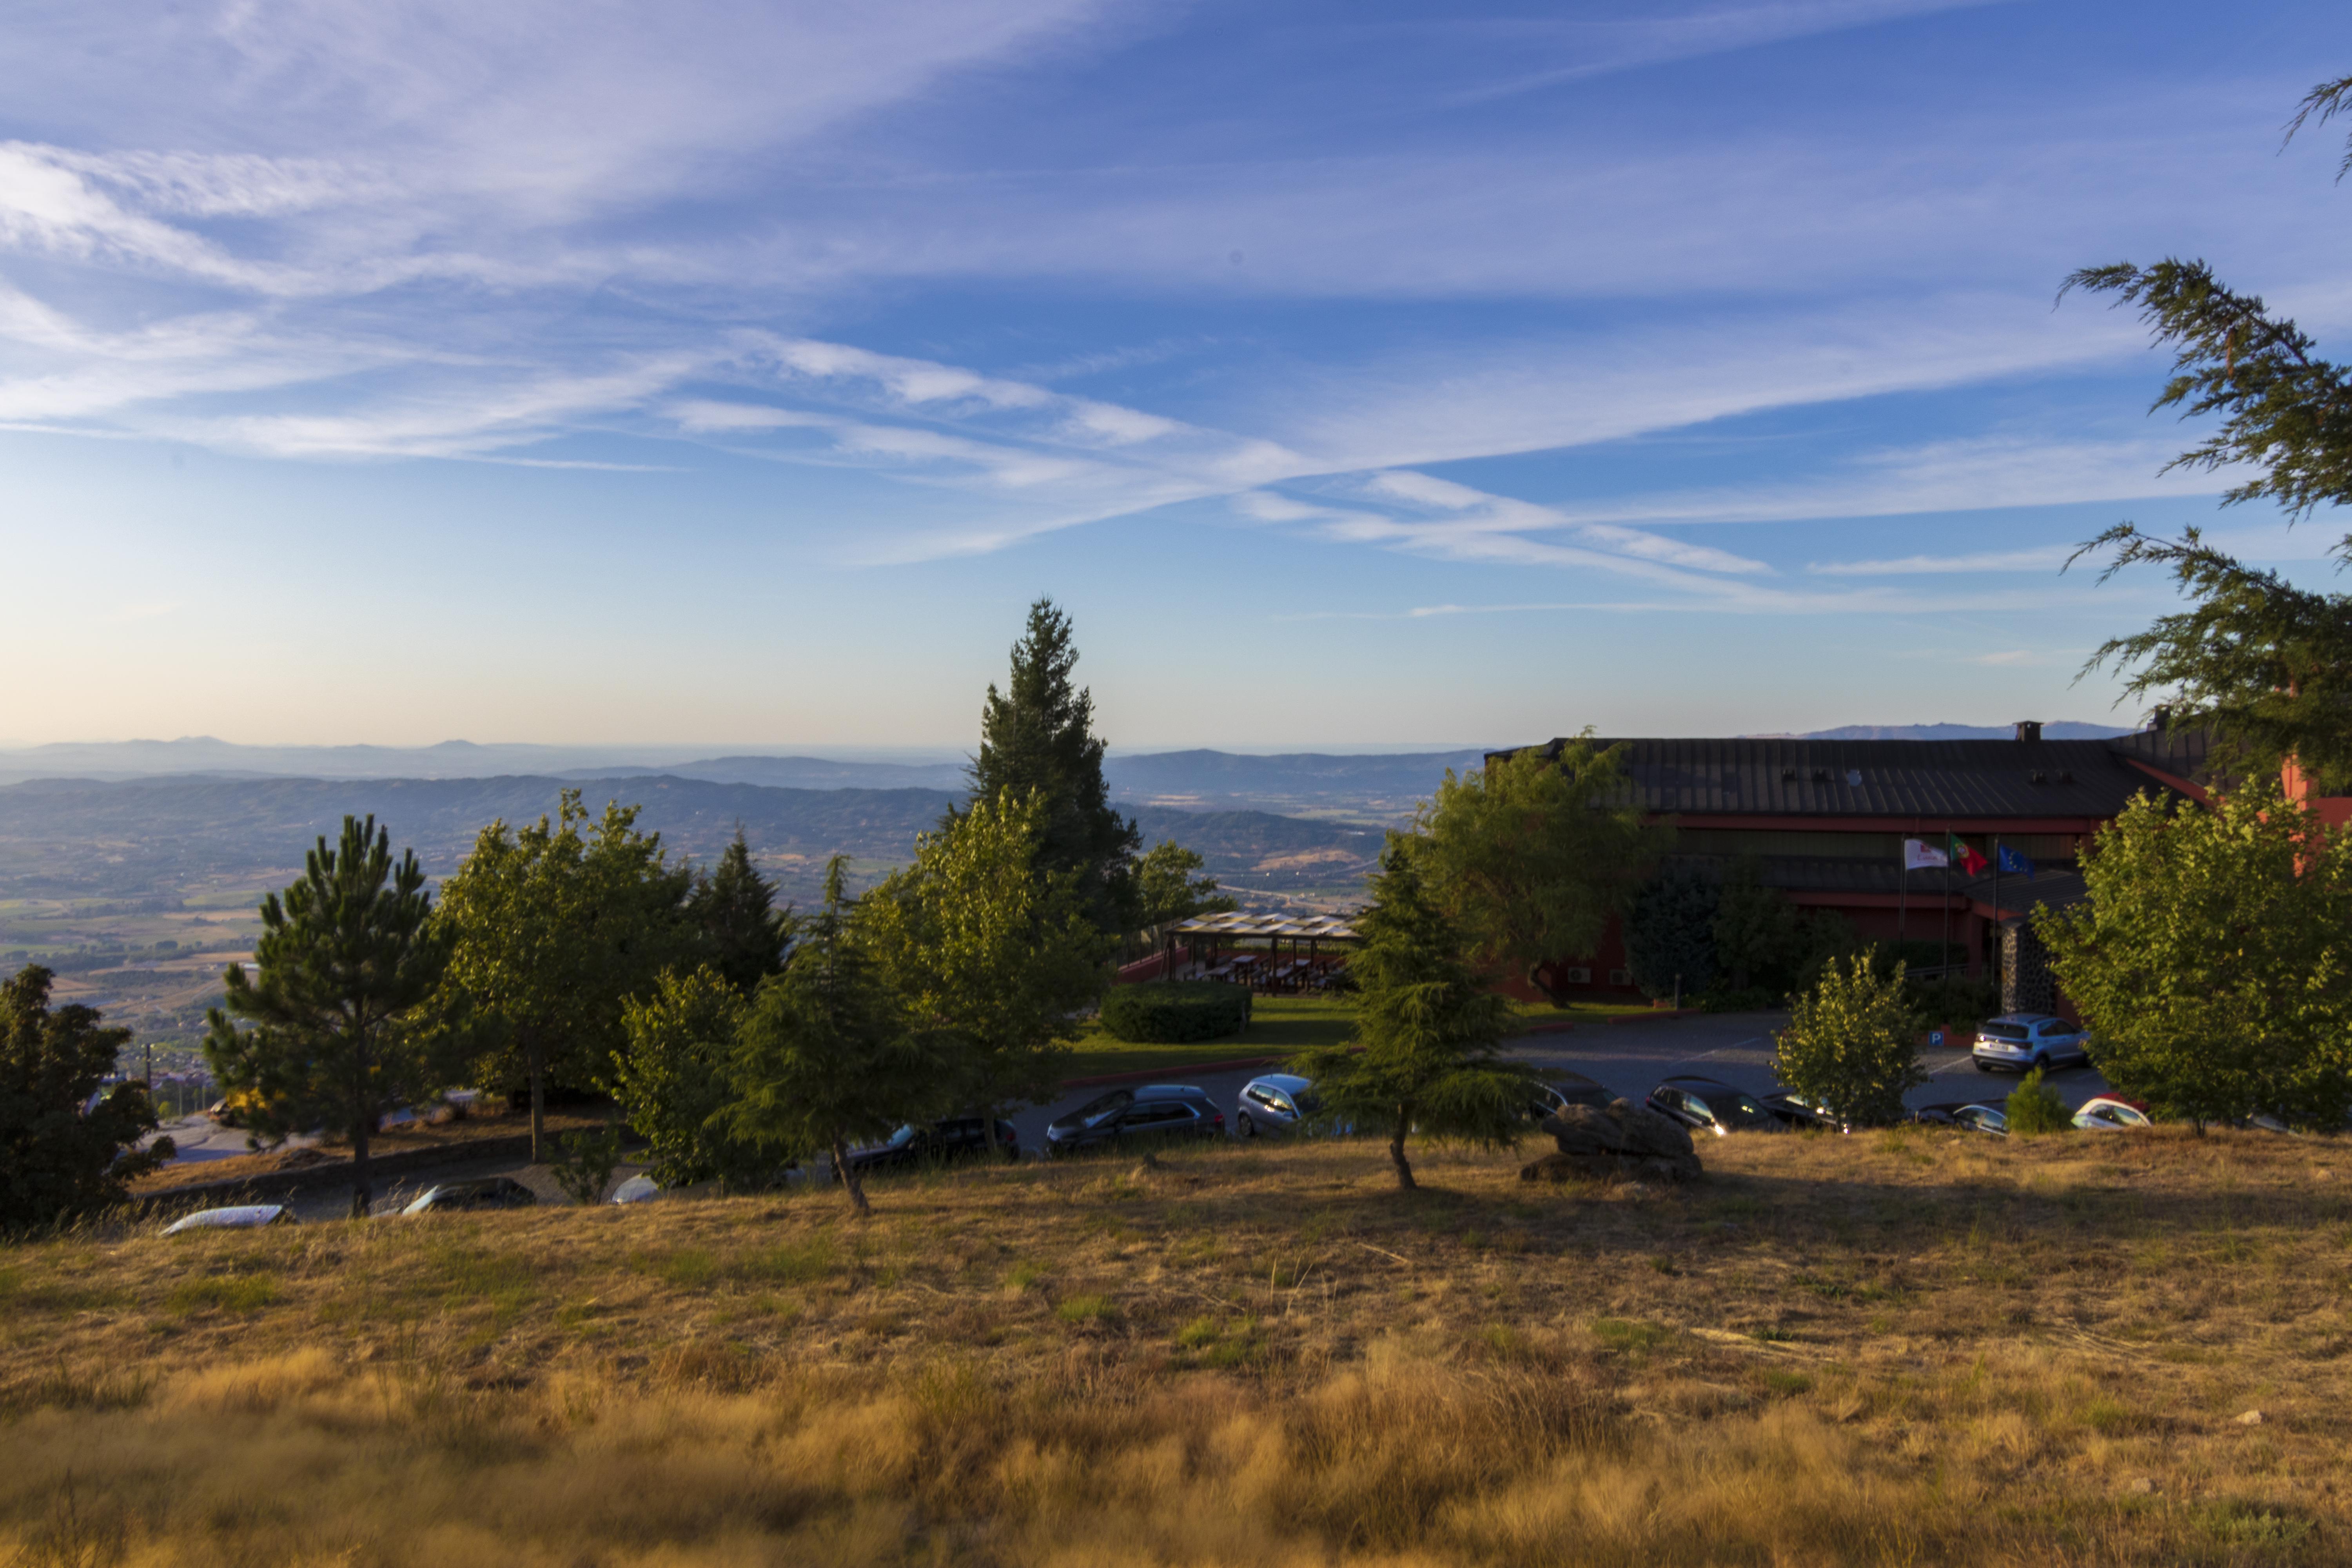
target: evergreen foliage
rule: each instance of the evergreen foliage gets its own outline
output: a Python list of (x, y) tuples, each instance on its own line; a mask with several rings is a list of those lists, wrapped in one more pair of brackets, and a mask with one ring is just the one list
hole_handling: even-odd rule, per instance
[(2337, 1129), (2352, 1103), (2352, 844), (2284, 800), (2275, 784), (2258, 780), (2208, 810), (2173, 810), (2145, 794), (2099, 833), (2082, 866), (2089, 899), (2067, 910), (2036, 910), (2034, 929), (2050, 949), (2054, 973), (2093, 1031), (2099, 1068), (2118, 1092), (2198, 1125), (2269, 1112), (2298, 1123)]
[(159, 1124), (142, 1084), (118, 1084), (84, 1114), (132, 1035), (128, 1028), (104, 1026), (99, 1010), (79, 1005), (49, 1007), (52, 973), (34, 964), (0, 985), (0, 1231), (17, 1232), (97, 1212), (126, 1199), (126, 1182), (172, 1157), (168, 1138), (142, 1153), (127, 1152), (141, 1136)]
[(730, 1100), (730, 1068), (750, 1000), (708, 963), (690, 971), (664, 973), (649, 994), (623, 1000), (623, 1026), (628, 1044), (613, 1067), (610, 1086), (632, 1129), (648, 1141), (647, 1173), (665, 1188), (717, 1181), (729, 1191), (766, 1185), (778, 1163), (729, 1132), (714, 1117)]
[(594, 1131), (576, 1131), (559, 1137), (555, 1157), (550, 1162), (551, 1173), (561, 1190), (578, 1205), (592, 1205), (600, 1203), (610, 1186), (612, 1175), (622, 1157), (622, 1142), (618, 1123), (611, 1123)]
[(1555, 761), (1532, 749), (1499, 757), (1458, 779), (1450, 769), (1415, 818), (1412, 851), (1421, 858), (1429, 892), (1458, 925), (1473, 963), (1507, 966), (1559, 997), (1545, 978), (1553, 963), (1590, 953), (1599, 945), (1610, 917), (1622, 909), (1641, 873), (1667, 844), (1671, 831), (1645, 826), (1636, 807), (1613, 803), (1624, 785), (1622, 748), (1595, 748), (1589, 733), (1566, 744)]
[(688, 903), (688, 915), (699, 935), (706, 961), (735, 989), (748, 995), (765, 976), (782, 972), (783, 951), (791, 937), (793, 918), (790, 911), (774, 908), (775, 886), (759, 873), (751, 859), (745, 834), (739, 823), (736, 836), (720, 856), (714, 872), (697, 876)]
[(2004, 1110), (2008, 1130), (2014, 1135), (2032, 1136), (2073, 1131), (2073, 1114), (2056, 1090), (2046, 1083), (2043, 1070), (2037, 1068), (2026, 1073), (2007, 1099)]
[(982, 798), (918, 844), (915, 862), (876, 887), (857, 908), (858, 932), (887, 981), (917, 1017), (951, 1044), (950, 1085), (958, 1104), (992, 1112), (1021, 1100), (1040, 1103), (1055, 1096), (1071, 1042), (1083, 1031), (1079, 1017), (1101, 997), (1109, 980), (1110, 939), (1091, 920), (1081, 873), (1051, 864), (1051, 805), (1040, 793)]
[(1622, 927), (1628, 966), (1634, 982), (1646, 996), (1697, 995), (1713, 985), (1717, 962), (1716, 931), (1719, 905), (1719, 886), (1694, 866), (1677, 866), (1668, 869), (1640, 889)]
[(882, 1139), (906, 1121), (950, 1108), (952, 1062), (935, 1033), (914, 1020), (855, 928), (843, 895), (843, 858), (835, 857), (827, 867), (824, 905), (787, 959), (783, 973), (761, 985), (742, 1025), (728, 1077), (733, 1098), (712, 1120), (727, 1134), (787, 1159), (805, 1159), (828, 1151), (856, 1214), (871, 1212), (859, 1175), (845, 1157), (852, 1143)]
[(1916, 1025), (1905, 994), (1903, 964), (1884, 974), (1865, 952), (1829, 963), (1816, 986), (1795, 1001), (1790, 1024), (1778, 1036), (1774, 1068), (1783, 1084), (1818, 1100), (1852, 1126), (1888, 1125), (1903, 1118), (1905, 1093), (1928, 1079), (1917, 1058)]
[(1247, 1026), (1251, 1014), (1251, 994), (1246, 986), (1211, 982), (1157, 982), (1112, 987), (1104, 999), (1100, 1015), (1103, 1029), (1116, 1038), (1133, 1043), (1188, 1044), (1235, 1035)]
[(981, 746), (971, 768), (971, 799), (976, 803), (1037, 795), (1044, 802), (1040, 866), (1045, 872), (1073, 874), (1095, 925), (1115, 935), (1139, 924), (1129, 863), (1141, 841), (1133, 824), (1112, 808), (1102, 769), (1105, 742), (1091, 731), (1093, 711), (1090, 692), (1074, 686), (1073, 674), (1078, 658), (1069, 618), (1046, 597), (1031, 605), (1024, 633), (1012, 648), (1010, 679), (1003, 693), (992, 682), (983, 707)]
[(307, 857), (304, 877), (260, 904), (263, 932), (255, 946), (257, 979), (235, 963), (225, 971), (225, 1006), (210, 1010), (206, 1056), (223, 1089), (249, 1094), (256, 1130), (279, 1135), (320, 1124), (349, 1138), (353, 1151), (352, 1214), (364, 1218), (372, 1200), (369, 1142), (383, 1112), (426, 1093), (436, 1078), (429, 1028), (417, 1015), (441, 979), (449, 956), (450, 933), (432, 921), (432, 901), (413, 849), (393, 861), (387, 830), (347, 816), (334, 849), (322, 835)]
[(668, 867), (657, 836), (634, 830), (637, 809), (611, 803), (593, 827), (577, 789), (561, 793), (558, 816), (512, 832), (503, 821), (492, 822), (442, 890), (440, 916), (456, 936), (442, 1005), (446, 1017), (473, 1033), (477, 1072), (497, 1081), (529, 1085), (533, 1160), (544, 1159), (544, 1096), (549, 1080), (583, 1089), (600, 1082), (625, 1045), (622, 1000), (649, 993), (660, 973), (693, 952), (697, 937), (687, 909), (694, 880), (691, 868)]
[[(2179, 724), (2211, 729), (2221, 743), (2221, 761), (2249, 769), (2271, 769), (2293, 758), (2328, 793), (2352, 787), (2352, 597), (2297, 588), (2275, 572), (2258, 571), (2208, 545), (2193, 528), (2176, 541), (2147, 536), (2127, 521), (2108, 530), (2077, 552), (2110, 552), (2102, 580), (2135, 563), (2165, 567), (2192, 607), (2160, 617), (2145, 632), (2108, 640), (2095, 651), (2084, 672), (2110, 666), (2126, 673), (2128, 695), (2165, 697)], [(2166, 466), (2210, 471), (2226, 468), (2248, 477), (2224, 493), (2225, 503), (2268, 500), (2297, 518), (2352, 500), (2352, 370), (2319, 356), (2315, 340), (2259, 298), (2223, 286), (2207, 263), (2169, 258), (2145, 268), (2125, 263), (2081, 268), (2065, 282), (2137, 307), (2158, 342), (2175, 350), (2174, 372), (2154, 405), (2215, 419), (2211, 434)], [(2306, 96), (2289, 131), (2352, 109), (2352, 77), (2319, 85)], [(2335, 546), (2337, 556), (2352, 561), (2352, 534)]]
[(1487, 988), (1465, 955), (1464, 935), (1424, 885), (1418, 856), (1401, 836), (1391, 835), (1379, 872), (1370, 881), (1371, 904), (1355, 923), (1361, 940), (1349, 966), (1357, 984), (1357, 1050), (1344, 1045), (1310, 1050), (1293, 1058), (1290, 1069), (1312, 1078), (1326, 1117), (1334, 1121), (1386, 1132), (1398, 1184), (1407, 1190), (1417, 1186), (1406, 1150), (1409, 1135), (1490, 1145), (1513, 1142), (1525, 1125), (1536, 1073), (1502, 1057), (1499, 1043), (1508, 1015), (1508, 1002)]

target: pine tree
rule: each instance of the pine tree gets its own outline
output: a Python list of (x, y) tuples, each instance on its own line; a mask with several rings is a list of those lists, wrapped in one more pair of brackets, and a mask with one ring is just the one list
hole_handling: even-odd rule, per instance
[(1072, 677), (1078, 656), (1068, 618), (1048, 597), (1031, 605), (1025, 632), (1012, 648), (1010, 679), (1003, 692), (990, 685), (983, 710), (981, 746), (970, 771), (971, 800), (1024, 799), (1034, 790), (1045, 801), (1042, 869), (1073, 873), (1097, 927), (1114, 935), (1135, 928), (1137, 912), (1130, 865), (1141, 840), (1133, 824), (1112, 808), (1102, 768), (1105, 742), (1091, 732), (1093, 711), (1090, 691), (1074, 687)]
[(756, 870), (740, 824), (713, 872), (698, 877), (688, 905), (688, 918), (698, 931), (708, 963), (737, 991), (748, 995), (761, 979), (782, 971), (783, 949), (791, 935), (792, 912), (774, 909), (775, 887)]
[(0, 985), (0, 1230), (18, 1231), (98, 1211), (126, 1198), (125, 1182), (171, 1157), (173, 1145), (164, 1138), (141, 1154), (127, 1153), (141, 1135), (159, 1125), (142, 1085), (121, 1083), (89, 1106), (132, 1034), (128, 1028), (103, 1026), (100, 1011), (81, 1005), (48, 1006), (52, 972), (36, 964)]
[(871, 1212), (858, 1174), (846, 1157), (852, 1142), (882, 1138), (906, 1121), (944, 1110), (952, 1088), (951, 1068), (935, 1034), (917, 1022), (868, 952), (844, 900), (844, 858), (835, 857), (826, 868), (824, 905), (778, 976), (761, 987), (741, 1026), (728, 1077), (736, 1098), (711, 1119), (729, 1136), (793, 1159), (828, 1152), (856, 1213)]
[[(224, 1088), (252, 1092), (257, 1126), (281, 1133), (322, 1124), (348, 1137), (353, 1149), (352, 1214), (364, 1218), (372, 1197), (369, 1143), (381, 1115), (427, 1089), (426, 1036), (415, 1015), (440, 981), (449, 952), (448, 932), (431, 922), (432, 901), (413, 849), (393, 861), (388, 835), (373, 818), (346, 817), (335, 849), (321, 836), (307, 857), (304, 879), (262, 900), (256, 980), (238, 963), (225, 971), (226, 1006), (210, 1011), (206, 1056)], [(231, 1017), (250, 1021), (254, 1027), (239, 1030)]]
[(1407, 840), (1391, 834), (1380, 873), (1371, 879), (1372, 904), (1355, 923), (1361, 940), (1349, 968), (1357, 984), (1357, 1050), (1343, 1044), (1294, 1057), (1291, 1069), (1312, 1078), (1326, 1116), (1389, 1134), (1391, 1157), (1401, 1188), (1417, 1186), (1406, 1149), (1409, 1135), (1490, 1145), (1511, 1142), (1525, 1121), (1536, 1073), (1499, 1054), (1509, 1004), (1486, 987), (1465, 956), (1460, 931), (1430, 896)]

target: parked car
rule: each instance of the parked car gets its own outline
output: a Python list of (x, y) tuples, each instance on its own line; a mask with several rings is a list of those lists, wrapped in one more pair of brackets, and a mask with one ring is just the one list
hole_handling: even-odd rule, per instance
[(1274, 1073), (1255, 1078), (1244, 1086), (1237, 1100), (1234, 1125), (1235, 1137), (1246, 1139), (1264, 1134), (1278, 1134), (1293, 1131), (1319, 1109), (1309, 1079), (1294, 1074)]
[(400, 1211), (404, 1215), (436, 1212), (486, 1210), (535, 1205), (539, 1200), (532, 1189), (509, 1177), (496, 1177), (478, 1180), (443, 1184), (431, 1187)]
[(1698, 1077), (1670, 1077), (1652, 1090), (1645, 1102), (1648, 1108), (1692, 1130), (1723, 1135), (1740, 1131), (1785, 1131), (1785, 1124), (1752, 1096), (1718, 1081)]
[(2061, 1065), (2078, 1066), (2089, 1065), (2091, 1037), (2079, 1026), (2053, 1015), (2015, 1014), (1989, 1020), (1980, 1025), (1972, 1051), (1973, 1063), (1980, 1072), (2006, 1068), (2024, 1071)]
[(1534, 1081), (1530, 1114), (1537, 1122), (1573, 1105), (1603, 1110), (1619, 1098), (1597, 1081), (1569, 1069), (1549, 1071), (1544, 1079)]
[(654, 1200), (661, 1195), (662, 1188), (648, 1175), (639, 1173), (629, 1177), (617, 1185), (606, 1202), (613, 1205), (632, 1205)]
[(1795, 1129), (1819, 1128), (1827, 1131), (1843, 1132), (1851, 1131), (1851, 1126), (1824, 1102), (1792, 1090), (1776, 1089), (1759, 1098), (1765, 1110), (1785, 1124)]
[(1224, 1136), (1224, 1116), (1202, 1089), (1189, 1085), (1150, 1085), (1111, 1090), (1048, 1125), (1045, 1152), (1053, 1157), (1104, 1147), (1147, 1148), (1179, 1141)]
[(1983, 1102), (1953, 1101), (1921, 1107), (1912, 1112), (1909, 1119), (1913, 1122), (1928, 1125), (1948, 1126), (2000, 1136), (2008, 1136), (2006, 1112), (2001, 1107)]
[(2154, 1125), (2146, 1105), (2110, 1096), (2099, 1096), (2088, 1100), (2077, 1110), (2072, 1122), (2078, 1129), (2099, 1131), (2137, 1130)]
[(902, 1124), (885, 1142), (848, 1150), (847, 1160), (861, 1174), (925, 1165), (987, 1158), (1017, 1159), (1020, 1152), (1017, 1132), (1008, 1121), (965, 1116), (927, 1123)]
[(165, 1227), (161, 1234), (167, 1237), (210, 1229), (241, 1229), (297, 1223), (291, 1208), (279, 1205), (250, 1205), (206, 1209), (191, 1214)]

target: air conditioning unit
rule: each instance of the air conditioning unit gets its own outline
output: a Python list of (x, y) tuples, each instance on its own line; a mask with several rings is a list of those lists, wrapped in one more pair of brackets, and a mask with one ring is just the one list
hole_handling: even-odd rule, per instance
[(1568, 967), (1559, 971), (1561, 984), (1588, 985), (1591, 984), (1591, 970), (1587, 967)]
[(1632, 985), (1633, 981), (1629, 969), (1612, 969), (1610, 973), (1610, 985), (1622, 987)]

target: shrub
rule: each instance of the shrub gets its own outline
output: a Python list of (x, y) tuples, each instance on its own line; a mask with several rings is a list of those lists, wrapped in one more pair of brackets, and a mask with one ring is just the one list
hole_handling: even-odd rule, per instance
[(1774, 1067), (1785, 1084), (1822, 1101), (1844, 1121), (1856, 1125), (1880, 1125), (1900, 1121), (1905, 1092), (1927, 1079), (1917, 1061), (1915, 1036), (1916, 1024), (1904, 994), (1901, 964), (1891, 977), (1879, 973), (1867, 952), (1843, 963), (1830, 963), (1813, 991), (1797, 997), (1790, 1022), (1779, 1037)]
[(2029, 1136), (2073, 1130), (2073, 1114), (2055, 1090), (2044, 1083), (2042, 1071), (2037, 1068), (2028, 1073), (2008, 1098), (2006, 1111), (2008, 1125), (2012, 1133)]
[(1240, 1032), (1250, 1019), (1250, 993), (1246, 987), (1211, 982), (1156, 982), (1112, 988), (1101, 1005), (1103, 1028), (1116, 1038), (1132, 1043), (1181, 1044), (1213, 1039)]
[(616, 1124), (610, 1124), (599, 1132), (576, 1131), (565, 1134), (558, 1142), (558, 1152), (550, 1163), (551, 1173), (560, 1188), (578, 1205), (596, 1205), (604, 1196), (621, 1155), (620, 1130)]

